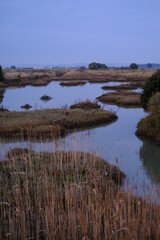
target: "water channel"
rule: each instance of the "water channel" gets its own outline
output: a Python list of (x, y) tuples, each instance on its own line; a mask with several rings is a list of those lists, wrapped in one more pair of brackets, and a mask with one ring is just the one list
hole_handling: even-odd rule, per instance
[[(56, 143), (55, 141), (48, 141), (44, 143), (40, 142), (28, 141), (22, 143), (17, 140), (13, 142), (9, 142), (3, 139), (0, 139), (0, 158), (3, 159), (8, 150), (15, 147), (30, 147), (37, 151), (52, 151), (57, 149), (57, 145), (61, 145), (62, 149), (67, 150), (75, 149), (80, 150), (84, 150), (90, 152), (95, 152), (111, 164), (118, 165), (121, 170), (127, 175), (127, 177), (124, 183), (124, 189), (130, 188), (134, 194), (138, 194), (139, 196), (144, 197), (148, 194), (151, 194), (153, 199), (158, 199), (160, 192), (160, 146), (157, 145), (149, 140), (137, 138), (135, 134), (137, 124), (142, 117), (146, 116), (142, 108), (124, 108), (113, 105), (102, 105), (103, 109), (116, 112), (118, 119), (113, 123), (93, 128), (80, 130), (77, 132), (71, 132), (64, 138), (62, 138), (60, 143)], [(108, 84), (93, 84), (87, 83), (83, 86), (71, 87), (61, 87), (58, 82), (53, 82), (45, 87), (34, 87), (28, 86), (24, 88), (7, 89), (2, 104), (10, 110), (13, 111), (21, 111), (23, 110), (19, 107), (27, 103), (34, 107), (31, 109), (50, 108), (59, 108), (68, 107), (75, 102), (80, 100), (82, 101), (87, 99), (94, 100), (99, 96), (108, 91), (103, 91), (101, 87)], [(41, 102), (40, 97), (45, 94), (50, 95), (53, 99), (47, 102)], [(114, 84), (118, 85), (119, 83), (109, 83), (110, 86)]]

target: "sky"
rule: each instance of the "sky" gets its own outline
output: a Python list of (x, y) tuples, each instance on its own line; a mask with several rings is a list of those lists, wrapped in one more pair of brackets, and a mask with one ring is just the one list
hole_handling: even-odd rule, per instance
[(25, 65), (33, 64), (42, 65), (71, 64), (88, 63), (95, 61), (102, 63), (119, 64), (128, 64), (132, 62), (141, 63), (160, 63), (160, 33), (159, 29), (160, 17), (160, 0), (0, 0), (0, 63), (2, 66), (13, 65)]

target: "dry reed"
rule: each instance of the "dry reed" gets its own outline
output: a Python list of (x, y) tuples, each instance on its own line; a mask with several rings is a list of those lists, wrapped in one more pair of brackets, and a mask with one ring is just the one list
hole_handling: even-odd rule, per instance
[(0, 219), (1, 223), (0, 230), (0, 239), (92, 239), (160, 239), (160, 207), (138, 198), (134, 198), (129, 191), (126, 193), (122, 192), (121, 186), (124, 176), (117, 168), (110, 165), (94, 154), (89, 154), (85, 152), (78, 152), (75, 150), (68, 152), (59, 151), (52, 153), (39, 153), (33, 152), (29, 149), (16, 149), (9, 152), (9, 159), (0, 163)]

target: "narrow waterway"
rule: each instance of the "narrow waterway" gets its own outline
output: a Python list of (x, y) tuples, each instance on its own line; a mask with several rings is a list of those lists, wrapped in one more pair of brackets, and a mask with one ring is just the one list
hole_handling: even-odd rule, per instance
[[(152, 194), (153, 200), (158, 198), (160, 190), (160, 147), (148, 140), (140, 139), (135, 135), (136, 127), (140, 119), (144, 117), (145, 114), (142, 108), (122, 108), (112, 105), (102, 105), (103, 109), (115, 111), (119, 119), (118, 120), (110, 124), (70, 133), (64, 138), (62, 138), (60, 142), (51, 141), (41, 142), (34, 142), (31, 140), (28, 142), (20, 142), (15, 140), (14, 143), (3, 139), (0, 140), (0, 148), (1, 152), (0, 157), (4, 159), (4, 156), (10, 148), (19, 147), (30, 147), (34, 150), (39, 151), (49, 151), (51, 152), (59, 147), (65, 150), (72, 150), (73, 148), (79, 150), (85, 150), (89, 152), (95, 152), (102, 157), (108, 162), (115, 165), (118, 165), (121, 170), (127, 175), (124, 185), (124, 189), (130, 188), (134, 193), (144, 197), (149, 194)], [(3, 104), (11, 110), (21, 111), (20, 105), (27, 103), (33, 106), (37, 102), (37, 106), (34, 108), (56, 108), (69, 106), (75, 102), (75, 101), (89, 99), (93, 101), (97, 97), (105, 92), (101, 88), (102, 86), (107, 84), (91, 84), (87, 83), (85, 86), (71, 87), (61, 87), (58, 82), (54, 82), (45, 87), (28, 87), (17, 89), (7, 89), (4, 99)], [(46, 94), (54, 98), (51, 101), (44, 103), (39, 100), (42, 95)]]

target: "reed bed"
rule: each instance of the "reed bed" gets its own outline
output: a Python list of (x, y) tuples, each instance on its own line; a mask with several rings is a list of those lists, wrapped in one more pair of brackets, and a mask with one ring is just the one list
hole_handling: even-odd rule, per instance
[(124, 192), (121, 187), (125, 175), (116, 167), (110, 165), (95, 154), (91, 154), (84, 152), (77, 152), (76, 149), (68, 152), (64, 152), (60, 150), (53, 153), (46, 153), (42, 152), (38, 153), (31, 151), (31, 149), (13, 149), (8, 154), (8, 160), (0, 162), (0, 239), (54, 239), (58, 240), (62, 239), (96, 239), (160, 239), (160, 207), (148, 201), (143, 201), (137, 197), (133, 197), (130, 191)]
[(112, 92), (104, 94), (96, 98), (97, 99), (101, 102), (104, 103), (108, 103), (115, 104), (119, 106), (134, 107), (140, 107), (140, 93), (131, 92), (127, 91), (115, 91), (117, 92)]
[(93, 109), (86, 111), (79, 109), (45, 109), (41, 110), (37, 110), (25, 112), (0, 112), (0, 136), (3, 138), (14, 136), (20, 136), (22, 135), (27, 136), (29, 135), (35, 138), (39, 138), (43, 135), (47, 135), (53, 138), (60, 135), (64, 135), (70, 130), (89, 127), (96, 126), (103, 124), (112, 122), (117, 119), (116, 114), (111, 112), (98, 109)]

